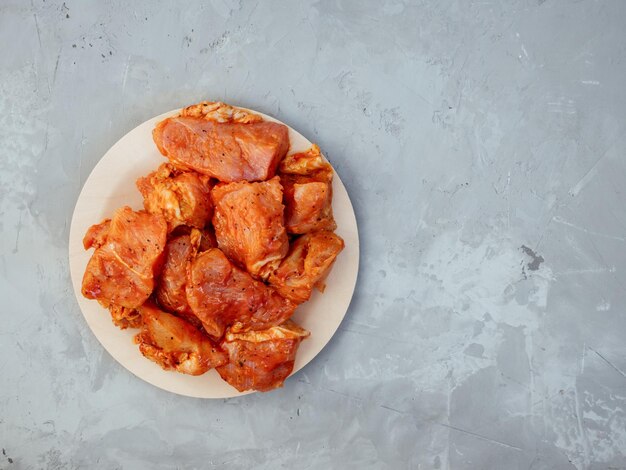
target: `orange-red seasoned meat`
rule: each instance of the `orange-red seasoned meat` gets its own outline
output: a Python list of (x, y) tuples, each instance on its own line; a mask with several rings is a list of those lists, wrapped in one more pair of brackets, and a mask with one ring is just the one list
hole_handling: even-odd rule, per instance
[(281, 325), (261, 331), (252, 331), (245, 333), (227, 333), (221, 344), (222, 349), (228, 353), (228, 364), (218, 367), (217, 371), (224, 380), (241, 392), (248, 390), (268, 391), (282, 386), (285, 380), (293, 370), (295, 356), (300, 342), (311, 334), (291, 321), (287, 321)]
[(113, 305), (109, 305), (108, 309), (111, 315), (113, 323), (122, 330), (129, 328), (140, 328), (142, 324), (141, 316), (138, 310), (134, 308), (130, 308)]
[(170, 239), (165, 246), (163, 267), (159, 276), (155, 290), (156, 299), (161, 307), (168, 311), (176, 314), (192, 323), (196, 326), (200, 326), (200, 322), (192, 312), (187, 301), (185, 288), (187, 283), (187, 270), (192, 260), (195, 256), (201, 243), (202, 233), (198, 230), (193, 228), (189, 234), (178, 235)]
[(144, 198), (144, 208), (149, 212), (163, 215), (167, 221), (170, 231), (180, 225), (185, 225), (201, 229), (209, 222), (212, 216), (212, 203), (210, 197), (210, 177), (191, 172), (184, 172), (177, 169), (172, 164), (164, 163), (157, 170), (144, 177), (140, 177), (136, 183), (139, 190)]
[(334, 230), (336, 226), (332, 212), (332, 188), (329, 183), (312, 181), (305, 177), (295, 177), (282, 175), (280, 181), (284, 184), (285, 216), (285, 223), (287, 231), (294, 234), (301, 234), (316, 230)]
[(224, 182), (243, 181), (262, 181), (274, 176), (276, 168), (289, 149), (288, 128), (281, 124), (270, 122), (217, 122), (194, 116), (180, 116), (166, 119), (157, 124), (153, 132), (153, 138), (160, 152), (177, 166), (191, 169)]
[(333, 172), (332, 166), (327, 162), (321, 154), (320, 147), (313, 143), (312, 147), (305, 151), (292, 154), (286, 157), (281, 161), (279, 169), (280, 173), (313, 177), (317, 180), (330, 182), (332, 180)]
[(106, 218), (101, 223), (92, 225), (87, 231), (83, 239), (83, 245), (85, 250), (92, 248), (98, 248), (106, 242), (106, 238), (110, 227), (111, 219)]
[(278, 176), (268, 181), (256, 183), (242, 182), (216, 185), (211, 193), (215, 208), (213, 223), (219, 248), (231, 259), (244, 267), (255, 277), (266, 278), (278, 265), (288, 250), (288, 240), (283, 221), (282, 189)]
[(139, 309), (142, 319), (143, 330), (134, 338), (141, 352), (145, 357), (157, 363), (165, 370), (176, 370), (182, 373), (193, 375), (200, 375), (215, 367), (225, 364), (228, 357), (200, 331), (186, 321), (166, 312), (161, 311), (148, 301)]
[(301, 236), (293, 242), (288, 255), (281, 263), (277, 270), (270, 275), (269, 282), (282, 296), (298, 304), (307, 301), (310, 297), (314, 286), (321, 287), (321, 284), (330, 270), (337, 256), (344, 249), (344, 242), (338, 235), (329, 231), (316, 231)]
[(82, 294), (87, 298), (96, 299), (103, 305), (115, 305), (120, 307), (135, 308), (143, 304), (152, 292), (154, 285), (154, 275), (159, 264), (166, 240), (167, 225), (163, 217), (143, 211), (134, 211), (129, 207), (122, 207), (116, 211), (111, 221), (105, 243), (95, 250), (87, 265), (82, 284)]
[(261, 116), (251, 111), (235, 107), (222, 102), (216, 102), (205, 101), (191, 105), (182, 109), (180, 115), (186, 117), (194, 117), (221, 123), (250, 123), (264, 121)]
[(284, 192), (285, 212), (285, 223), (288, 233), (301, 234), (316, 230), (334, 230), (336, 226), (333, 216), (332, 207), (332, 181), (333, 171), (331, 166), (322, 156), (318, 146), (314, 145), (308, 151), (287, 156), (280, 164), (279, 173)]
[(220, 249), (213, 248), (198, 255), (193, 261), (189, 271), (186, 289), (188, 302), (193, 312), (202, 322), (207, 333), (213, 337), (218, 338), (222, 336), (226, 327), (232, 326), (233, 331), (257, 330), (277, 325), (288, 319), (294, 312), (295, 304), (280, 296), (275, 290), (261, 282), (255, 280), (246, 272), (233, 265)]

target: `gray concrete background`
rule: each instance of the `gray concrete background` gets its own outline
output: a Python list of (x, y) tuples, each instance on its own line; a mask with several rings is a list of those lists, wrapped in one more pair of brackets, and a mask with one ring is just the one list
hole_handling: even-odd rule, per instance
[[(401, 1), (214, 1), (190, 4), (108, 1), (0, 1), (0, 294), (3, 302), (0, 335), (0, 469), (225, 468), (626, 469), (626, 250), (626, 158), (626, 2), (619, 0)], [(141, 382), (112, 360), (86, 327), (71, 290), (67, 261), (69, 220), (81, 186), (102, 154), (131, 128), (158, 113), (203, 99), (220, 99), (274, 115), (318, 142), (336, 167), (352, 197), (361, 230), (362, 262), (357, 290), (346, 319), (329, 346), (282, 390), (225, 401), (205, 401), (174, 396)]]

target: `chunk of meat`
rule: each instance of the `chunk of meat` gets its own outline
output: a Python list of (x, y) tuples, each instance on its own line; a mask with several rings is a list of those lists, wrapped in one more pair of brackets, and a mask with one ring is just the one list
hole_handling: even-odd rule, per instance
[(228, 257), (244, 267), (255, 277), (266, 278), (278, 265), (288, 250), (288, 239), (284, 224), (284, 207), (282, 203), (282, 188), (277, 176), (268, 181), (256, 183), (242, 182), (216, 185), (211, 193), (215, 208), (213, 222), (218, 246)]
[(85, 250), (92, 248), (98, 248), (106, 242), (106, 238), (110, 227), (111, 219), (106, 218), (101, 223), (92, 225), (87, 231), (83, 239), (83, 245)]
[(305, 151), (292, 154), (287, 156), (281, 161), (279, 169), (280, 173), (312, 177), (316, 180), (329, 182), (332, 180), (333, 172), (332, 166), (325, 160), (321, 153), (319, 146), (313, 143), (312, 147)]
[(160, 307), (183, 318), (196, 326), (201, 326), (200, 322), (191, 310), (187, 301), (185, 289), (187, 282), (187, 271), (191, 261), (195, 256), (201, 243), (202, 233), (198, 230), (193, 228), (189, 234), (178, 235), (170, 239), (165, 246), (163, 267), (155, 289), (155, 295)]
[(117, 209), (111, 221), (105, 244), (96, 249), (87, 265), (82, 284), (82, 293), (86, 298), (95, 299), (104, 305), (115, 305), (119, 307), (136, 308), (143, 304), (153, 291), (154, 285), (154, 276), (159, 266), (166, 239), (167, 225), (163, 217), (143, 211), (134, 211), (128, 206)]
[(287, 156), (281, 163), (279, 171), (281, 183), (284, 189), (285, 217), (285, 223), (287, 231), (294, 234), (301, 234), (316, 230), (334, 230), (336, 226), (332, 210), (332, 181), (333, 171), (331, 166), (322, 156), (318, 146), (314, 145), (307, 151)]
[(332, 187), (330, 183), (314, 181), (302, 176), (295, 177), (282, 175), (281, 180), (284, 186), (285, 218), (285, 225), (288, 232), (294, 234), (302, 234), (317, 230), (333, 230), (337, 228), (334, 219), (332, 209)]
[(344, 249), (344, 242), (338, 235), (329, 231), (316, 231), (301, 236), (293, 242), (288, 255), (281, 263), (277, 270), (270, 275), (269, 282), (282, 296), (297, 304), (307, 301), (310, 297), (314, 286), (321, 287), (321, 284), (330, 270), (337, 256)]
[(134, 308), (130, 308), (113, 305), (109, 305), (108, 309), (111, 315), (113, 323), (122, 330), (129, 328), (140, 328), (142, 324), (142, 319), (138, 310)]
[(201, 229), (211, 220), (213, 207), (210, 197), (210, 177), (192, 172), (183, 172), (177, 169), (172, 164), (164, 163), (157, 170), (144, 177), (138, 179), (136, 184), (144, 199), (144, 207), (148, 212), (162, 214), (168, 222), (168, 226), (170, 231), (180, 225), (185, 225)]
[(233, 265), (220, 249), (212, 248), (198, 255), (191, 263), (186, 289), (188, 302), (193, 312), (202, 322), (207, 333), (213, 337), (218, 338), (222, 336), (226, 327), (231, 326), (234, 332), (262, 329), (277, 325), (288, 319), (294, 312), (295, 304), (280, 296), (275, 290), (261, 282), (255, 280), (246, 272)]
[(149, 302), (139, 308), (142, 318), (142, 331), (134, 338), (144, 356), (158, 364), (165, 370), (175, 370), (182, 373), (193, 375), (200, 375), (215, 367), (225, 364), (228, 356), (192, 325), (174, 315), (161, 311)]
[(224, 123), (230, 122), (243, 123), (261, 122), (263, 120), (261, 116), (250, 111), (239, 108), (220, 102), (214, 102), (205, 101), (186, 107), (181, 110), (181, 116), (190, 117), (202, 118), (206, 120)]
[(273, 177), (277, 167), (289, 148), (288, 128), (281, 124), (270, 122), (253, 122), (249, 123), (229, 122), (222, 123), (191, 116), (181, 116), (166, 119), (157, 124), (153, 132), (153, 138), (160, 152), (177, 166), (191, 169), (224, 182), (243, 181), (261, 181)]
[(229, 360), (227, 364), (217, 368), (218, 372), (223, 379), (240, 392), (248, 390), (268, 391), (282, 386), (285, 380), (293, 370), (296, 353), (301, 341), (311, 334), (291, 321), (287, 321), (281, 325), (261, 331), (253, 331), (245, 333), (227, 333), (221, 344), (222, 349), (228, 353)]

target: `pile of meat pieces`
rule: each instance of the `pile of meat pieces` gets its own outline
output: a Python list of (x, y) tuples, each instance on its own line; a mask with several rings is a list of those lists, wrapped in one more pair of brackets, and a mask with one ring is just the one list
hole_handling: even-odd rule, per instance
[(220, 103), (205, 102), (183, 109), (179, 116), (160, 121), (152, 133), (159, 151), (170, 161), (136, 182), (143, 197), (145, 210), (135, 211), (128, 207), (119, 208), (111, 218), (91, 227), (84, 238), (85, 249), (96, 248), (83, 275), (82, 294), (96, 300), (110, 311), (114, 323), (121, 328), (140, 328), (135, 340), (142, 354), (166, 369), (198, 376), (215, 367), (222, 378), (238, 390), (269, 390), (281, 386), (292, 370), (298, 346), (310, 333), (289, 320), (298, 305), (310, 299), (314, 286), (322, 290), (325, 277), (345, 243), (333, 231), (336, 227), (332, 212), (332, 167), (325, 161), (316, 145), (305, 152), (287, 155), (290, 145), (286, 126), (261, 120), (261, 116)]

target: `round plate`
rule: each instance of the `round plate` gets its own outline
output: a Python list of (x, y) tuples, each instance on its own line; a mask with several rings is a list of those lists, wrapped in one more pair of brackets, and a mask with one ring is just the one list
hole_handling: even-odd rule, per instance
[[(142, 198), (135, 186), (136, 179), (154, 170), (166, 160), (158, 151), (152, 139), (152, 131), (156, 123), (167, 117), (178, 114), (180, 110), (175, 110), (155, 117), (138, 126), (123, 137), (105, 154), (90, 174), (79, 196), (72, 219), (69, 242), (69, 258), (72, 281), (76, 298), (87, 323), (104, 348), (123, 366), (138, 377), (162, 389), (182, 395), (203, 398), (224, 398), (242, 395), (249, 392), (240, 393), (220, 378), (214, 369), (201, 376), (191, 376), (163, 370), (156, 364), (142, 356), (132, 339), (138, 330), (121, 330), (113, 325), (109, 313), (95, 301), (84, 298), (81, 293), (82, 277), (93, 250), (84, 251), (81, 240), (89, 227), (112, 215), (115, 209), (125, 205), (138, 209), (142, 209)], [(357, 279), (359, 256), (359, 242), (356, 220), (350, 199), (339, 177), (336, 173), (333, 182), (333, 209), (337, 227), (336, 233), (345, 240), (345, 248), (338, 257), (326, 281), (326, 291), (322, 293), (315, 291), (308, 302), (299, 306), (293, 318), (299, 324), (311, 332), (311, 336), (302, 342), (296, 357), (293, 374), (302, 368), (314, 358), (330, 340), (345, 315), (351, 300)], [(290, 153), (304, 151), (312, 145), (310, 141), (289, 127)], [(280, 122), (269, 116), (253, 111), (269, 121)]]

